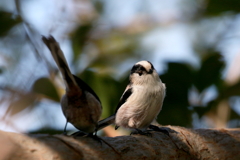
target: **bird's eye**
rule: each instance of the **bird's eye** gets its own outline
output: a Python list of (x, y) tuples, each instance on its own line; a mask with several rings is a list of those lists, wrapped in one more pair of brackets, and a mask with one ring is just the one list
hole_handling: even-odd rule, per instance
[(148, 73), (150, 74), (153, 73), (153, 69), (150, 69)]

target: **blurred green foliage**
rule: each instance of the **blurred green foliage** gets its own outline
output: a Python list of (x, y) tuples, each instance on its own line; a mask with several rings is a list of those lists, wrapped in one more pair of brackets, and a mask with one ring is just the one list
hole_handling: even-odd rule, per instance
[(217, 0), (206, 0), (207, 5), (206, 8), (205, 14), (209, 15), (218, 16), (221, 14), (223, 14), (227, 12), (237, 13), (240, 12), (240, 7), (239, 9), (240, 1), (238, 0), (223, 0), (219, 1)]
[(45, 98), (51, 99), (58, 102), (60, 101), (60, 97), (57, 92), (57, 90), (53, 83), (47, 78), (43, 77), (38, 79), (34, 82), (34, 83), (32, 87), (32, 91), (36, 93), (42, 95), (47, 97)]
[(193, 73), (190, 66), (189, 66), (185, 64), (174, 62), (176, 63), (172, 62), (168, 64), (168, 69), (165, 74), (164, 74), (160, 76), (162, 80), (165, 84), (167, 88), (166, 93), (166, 97), (164, 101), (163, 108), (161, 112), (158, 117), (158, 121), (162, 124), (181, 125), (187, 126), (191, 126), (191, 112), (188, 108), (189, 104), (188, 99), (188, 92), (193, 82)]
[(91, 32), (92, 26), (91, 24), (86, 24), (79, 26), (74, 32), (73, 34), (72, 32), (72, 45), (74, 56), (73, 61), (77, 60), (80, 54), (83, 50), (83, 48), (86, 44), (86, 43), (88, 40), (90, 30)]
[(121, 96), (125, 89), (128, 83), (128, 77), (123, 80), (118, 81), (113, 78), (114, 77), (109, 76), (96, 74), (96, 72), (88, 71), (89, 70), (85, 71), (78, 77), (81, 77), (84, 81), (89, 83), (94, 88), (96, 92), (100, 97), (103, 107), (104, 107), (103, 112), (103, 117), (106, 117), (114, 113), (115, 113), (115, 109)]
[(20, 17), (18, 17), (12, 18), (14, 17), (12, 13), (7, 12), (3, 11), (0, 11), (0, 37), (5, 36), (7, 35), (8, 31), (21, 22), (22, 22)]
[[(197, 69), (186, 63), (174, 62), (166, 62), (167, 69), (160, 77), (167, 87), (167, 91), (162, 110), (158, 117), (158, 123), (166, 125), (176, 125), (192, 127), (192, 117), (193, 113), (197, 113), (200, 118), (207, 115), (210, 112), (215, 111), (221, 101), (228, 100), (232, 97), (240, 96), (240, 82), (229, 86), (222, 78), (222, 72), (225, 67), (225, 63), (223, 60), (222, 53), (219, 53), (216, 46), (209, 46), (212, 48), (200, 48), (204, 53), (199, 53), (200, 64)], [(139, 40), (140, 36), (153, 28), (149, 28), (139, 33), (130, 33), (122, 29), (110, 29), (103, 34), (99, 33), (100, 36), (94, 36), (97, 26), (97, 22), (103, 13), (105, 6), (101, 1), (93, 1), (96, 10), (99, 15), (90, 21), (83, 23), (76, 24), (77, 27), (69, 33), (73, 55), (73, 59), (68, 63), (77, 68), (81, 54), (91, 54), (87, 48), (89, 44), (97, 50), (98, 54), (93, 60), (88, 62), (88, 68), (81, 72), (74, 73), (84, 80), (94, 89), (101, 99), (103, 107), (103, 117), (106, 117), (114, 113), (118, 102), (128, 83), (128, 76), (129, 72), (119, 79), (113, 77), (113, 73), (117, 71), (117, 67), (125, 61), (131, 59), (137, 59), (140, 57), (137, 53), (141, 48)], [(9, 110), (17, 107), (12, 114), (16, 114), (33, 105), (36, 101), (40, 102), (44, 99), (59, 101), (60, 97), (59, 87), (54, 78), (36, 78), (32, 86), (32, 90), (20, 97), (21, 101), (25, 99), (30, 95), (34, 95), (28, 103), (24, 103), (18, 104), (19, 99), (15, 101), (9, 106)], [(208, 15), (219, 17), (223, 14), (230, 12), (236, 15), (240, 10), (240, 0), (225, 0), (221, 1), (213, 0), (207, 0), (204, 12), (198, 21), (205, 19)], [(10, 30), (22, 22), (21, 18), (14, 18), (12, 13), (0, 11), (0, 37), (8, 36)], [(205, 105), (200, 97), (198, 104), (192, 104), (189, 99), (189, 95), (193, 93), (193, 88), (196, 88), (198, 94), (204, 96), (206, 90), (212, 86), (216, 86), (219, 95)], [(228, 120), (239, 119), (239, 115), (230, 107), (231, 112)], [(44, 133), (47, 130), (42, 129)], [(51, 73), (56, 71), (50, 70)], [(48, 133), (52, 132), (47, 129)], [(33, 37), (37, 39), (41, 37)]]
[(199, 91), (200, 92), (201, 92), (208, 87), (214, 84), (215, 86), (216, 84), (217, 87), (221, 80), (222, 73), (223, 67), (224, 69), (224, 64), (222, 56), (218, 53), (210, 51), (209, 50), (207, 54), (201, 61), (201, 66), (199, 70), (195, 74), (194, 80), (194, 84)]
[[(180, 63), (168, 63), (168, 69), (166, 73), (161, 76), (162, 81), (166, 83), (167, 89), (167, 94), (164, 103), (163, 109), (158, 118), (159, 122), (163, 124), (168, 124), (170, 121), (170, 124), (176, 125), (191, 126), (192, 121), (191, 117), (192, 113), (197, 112), (200, 118), (205, 115), (211, 111), (214, 111), (220, 102), (224, 100), (228, 100), (230, 97), (235, 96), (240, 94), (240, 88), (239, 83), (232, 86), (227, 86), (221, 77), (223, 67), (225, 66), (220, 53), (211, 51), (207, 54), (204, 55), (206, 56), (202, 58), (201, 65), (199, 69), (194, 69), (186, 64)], [(191, 89), (194, 85), (197, 89), (199, 94), (204, 94), (204, 90), (208, 89), (211, 85), (217, 86), (219, 95), (205, 106), (199, 96), (200, 101), (198, 105), (189, 103), (189, 94), (192, 94)], [(231, 108), (230, 118), (240, 118), (238, 114), (233, 110)], [(193, 110), (189, 109), (189, 105), (193, 107)]]

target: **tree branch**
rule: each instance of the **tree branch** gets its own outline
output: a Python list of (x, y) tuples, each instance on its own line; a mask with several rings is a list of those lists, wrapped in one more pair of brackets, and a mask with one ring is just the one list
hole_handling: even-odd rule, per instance
[(115, 151), (103, 142), (102, 143), (89, 137), (75, 137), (60, 135), (26, 135), (0, 131), (0, 147), (1, 149), (0, 160), (9, 160), (7, 159), (16, 160), (39, 160), (37, 159), (46, 160), (54, 159), (58, 160), (81, 159), (126, 159), (136, 160), (143, 159), (147, 160), (158, 159), (185, 159), (183, 160), (192, 159), (229, 159), (234, 160), (232, 159), (240, 160), (240, 129), (198, 129), (194, 130), (173, 126), (165, 127), (169, 130), (170, 136), (159, 132), (152, 132), (152, 137), (142, 136), (144, 135), (122, 136), (112, 138), (108, 137), (100, 137), (105, 141), (111, 145), (115, 150)]

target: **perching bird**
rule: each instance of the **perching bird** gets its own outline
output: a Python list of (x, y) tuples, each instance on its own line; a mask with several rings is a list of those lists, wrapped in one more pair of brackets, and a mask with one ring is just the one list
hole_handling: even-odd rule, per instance
[[(114, 128), (123, 127), (127, 128), (136, 129), (140, 134), (147, 130), (147, 129), (156, 118), (161, 110), (163, 102), (165, 96), (165, 92), (166, 88), (164, 83), (160, 80), (159, 76), (154, 67), (149, 61), (141, 61), (132, 66), (131, 73), (129, 79), (129, 83), (124, 92), (116, 109), (115, 114), (103, 120), (99, 121), (98, 126), (98, 130), (99, 130), (111, 124), (115, 123), (116, 127)], [(155, 129), (155, 126), (150, 128)]]
[(96, 93), (83, 81), (79, 78), (72, 74), (68, 66), (67, 62), (61, 49), (58, 43), (52, 36), (46, 37), (43, 36), (42, 39), (50, 51), (61, 73), (66, 86), (66, 92), (63, 96), (61, 100), (61, 105), (63, 113), (66, 118), (66, 124), (64, 128), (64, 132), (65, 134), (68, 121), (78, 129), (83, 132), (88, 134), (88, 133), (92, 134), (96, 130), (97, 124), (102, 112), (102, 108), (100, 100)]

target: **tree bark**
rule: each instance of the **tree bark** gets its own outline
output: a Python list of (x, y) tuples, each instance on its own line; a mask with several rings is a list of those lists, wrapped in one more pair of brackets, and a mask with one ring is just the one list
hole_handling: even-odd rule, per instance
[(173, 126), (165, 126), (169, 131), (169, 135), (159, 132), (152, 131), (152, 136), (139, 135), (111, 137), (100, 137), (114, 148), (112, 148), (104, 142), (101, 142), (95, 139), (88, 137), (76, 137), (60, 135), (36, 135), (38, 134), (28, 135), (0, 131), (0, 160), (69, 160), (82, 159), (86, 160), (97, 159), (97, 160), (102, 159), (110, 160), (114, 159), (135, 160), (171, 159), (183, 159), (181, 160), (195, 159), (226, 160), (224, 159), (240, 160), (240, 129), (198, 129), (194, 130)]

